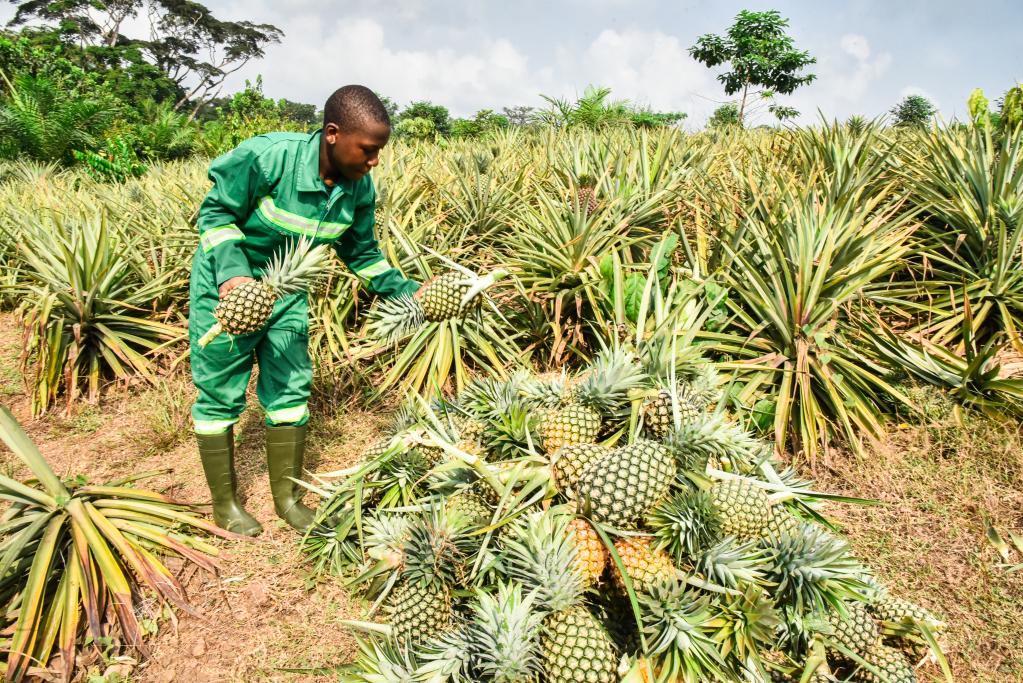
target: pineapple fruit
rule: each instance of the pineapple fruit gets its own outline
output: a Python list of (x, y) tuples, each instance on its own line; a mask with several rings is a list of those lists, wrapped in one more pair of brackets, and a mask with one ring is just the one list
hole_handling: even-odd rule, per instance
[[(861, 603), (845, 602), (845, 608), (848, 616), (844, 617), (836, 611), (828, 613), (828, 622), (832, 633), (831, 639), (856, 655), (863, 656), (880, 641), (880, 631), (877, 623), (866, 607)], [(840, 660), (847, 656), (840, 650), (836, 648), (828, 653)]]
[(597, 533), (592, 526), (584, 520), (576, 518), (568, 523), (568, 531), (576, 546), (577, 551), (575, 565), (586, 584), (591, 585), (597, 582), (603, 573), (608, 561), (608, 553)]
[(876, 674), (865, 667), (861, 667), (854, 675), (851, 680), (855, 683), (917, 683), (918, 679), (912, 666), (899, 650), (878, 643), (862, 658), (882, 675)]
[(274, 255), (260, 279), (248, 282), (233, 288), (220, 300), (213, 313), (216, 323), (197, 340), (200, 347), (205, 347), (221, 334), (240, 335), (256, 332), (264, 327), (271, 316), (275, 302), (286, 295), (308, 289), (329, 270), (329, 245), (313, 246), (312, 242), (303, 238), (292, 244), (285, 250)]
[(609, 448), (595, 444), (582, 443), (563, 447), (552, 456), (553, 473), (556, 485), (561, 492), (567, 496), (574, 497), (574, 491), (583, 472), (590, 463), (605, 457), (611, 452)]
[[(653, 549), (649, 539), (639, 538), (621, 538), (615, 541), (614, 545), (636, 592), (643, 593), (648, 592), (652, 586), (660, 582), (669, 581), (676, 577), (677, 571), (670, 557), (662, 551)], [(626, 591), (624, 579), (617, 566), (612, 565), (612, 576), (615, 586), (622, 592)]]
[(579, 176), (577, 184), (576, 199), (579, 207), (583, 209), (590, 215), (598, 209), (598, 202), (595, 194), (596, 180), (590, 175), (584, 174)]
[(436, 322), (467, 317), (476, 303), (478, 295), (508, 272), (498, 268), (482, 278), (464, 269), (440, 274), (426, 282), (415, 296), (400, 296), (380, 301), (370, 312), (369, 332), (373, 337), (388, 342), (394, 342), (414, 332), (427, 322)]
[(702, 407), (687, 394), (685, 387), (681, 385), (674, 391), (667, 389), (660, 389), (654, 395), (643, 402), (642, 411), (644, 427), (653, 438), (658, 439), (665, 437), (675, 426), (675, 419), (676, 411), (681, 422), (686, 423), (699, 416), (703, 411)]
[(407, 580), (397, 587), (390, 597), (387, 613), (394, 639), (402, 646), (414, 644), (434, 635), (446, 631), (451, 627), (453, 618), (451, 596), (448, 590), (434, 583), (412, 580)]
[(607, 456), (590, 464), (584, 472), (578, 486), (578, 497), (584, 506), (589, 505), (593, 520), (619, 527), (626, 527), (640, 520), (667, 492), (676, 474), (676, 464), (670, 452), (660, 444), (650, 441), (640, 440), (634, 443), (611, 451)]
[(712, 487), (710, 493), (711, 504), (717, 513), (723, 534), (733, 536), (739, 540), (748, 540), (760, 538), (771, 521), (772, 509), (769, 497), (763, 489), (742, 479), (735, 479), (715, 483)]

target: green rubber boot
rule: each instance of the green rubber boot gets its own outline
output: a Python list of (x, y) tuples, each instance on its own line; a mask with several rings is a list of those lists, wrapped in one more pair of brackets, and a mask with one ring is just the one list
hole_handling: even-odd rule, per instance
[(304, 490), (291, 479), (301, 478), (304, 455), (306, 431), (306, 426), (288, 426), (266, 427), (266, 445), (268, 469), (271, 489), (277, 514), (295, 529), (305, 532), (314, 521), (314, 512), (300, 501)]
[(234, 449), (233, 430), (229, 428), (226, 432), (212, 435), (196, 434), (200, 457), (212, 499), (214, 520), (222, 529), (249, 536), (256, 536), (262, 532), (262, 528), (258, 521), (246, 512), (237, 498), (237, 483), (234, 467)]

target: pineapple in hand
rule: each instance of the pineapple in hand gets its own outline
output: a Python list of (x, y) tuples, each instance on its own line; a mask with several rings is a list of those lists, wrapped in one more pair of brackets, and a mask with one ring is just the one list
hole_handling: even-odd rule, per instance
[(428, 322), (439, 322), (452, 319), (463, 319), (468, 316), (481, 293), (507, 274), (504, 269), (497, 269), (482, 277), (462, 267), (455, 266), (456, 270), (443, 273), (430, 279), (412, 296), (400, 296), (380, 301), (370, 312), (369, 332), (374, 338), (387, 342), (394, 342), (411, 334)]
[(224, 332), (234, 336), (258, 331), (264, 327), (269, 319), (276, 301), (285, 296), (309, 288), (329, 270), (329, 245), (314, 246), (310, 240), (303, 238), (291, 244), (285, 251), (274, 254), (261, 279), (249, 280), (229, 290), (221, 299), (214, 311), (216, 322), (197, 342), (203, 348)]

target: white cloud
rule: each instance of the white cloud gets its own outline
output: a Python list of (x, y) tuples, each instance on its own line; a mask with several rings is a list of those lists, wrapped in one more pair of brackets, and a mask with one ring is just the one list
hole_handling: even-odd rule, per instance
[(868, 41), (864, 36), (857, 34), (844, 34), (840, 40), (840, 45), (843, 50), (861, 62), (866, 60), (870, 54), (870, 47)]

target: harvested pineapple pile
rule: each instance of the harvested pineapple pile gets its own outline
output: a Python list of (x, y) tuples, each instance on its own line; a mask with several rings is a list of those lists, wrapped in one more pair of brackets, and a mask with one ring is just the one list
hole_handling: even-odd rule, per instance
[(523, 372), (506, 379), (478, 378), (455, 398), (406, 404), (358, 466), (323, 482), (320, 524), (302, 540), (318, 571), (336, 573), (367, 596), (373, 621), (361, 622), (360, 656), (341, 680), (356, 681), (802, 681), (915, 682), (914, 664), (937, 651), (938, 620), (919, 607), (892, 596), (851, 553), (817, 510), (825, 496), (772, 460), (770, 447), (728, 420), (718, 401), (722, 393), (712, 367), (690, 354), (664, 353), (650, 347), (605, 350), (578, 376), (536, 377)]

